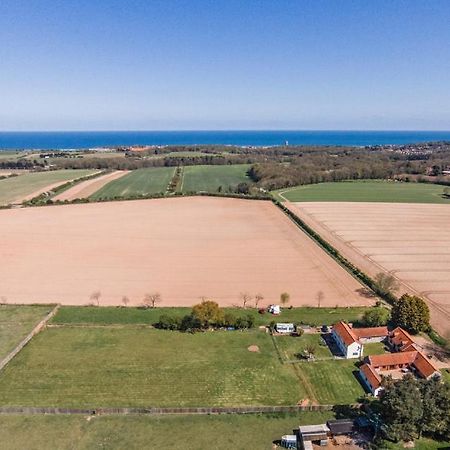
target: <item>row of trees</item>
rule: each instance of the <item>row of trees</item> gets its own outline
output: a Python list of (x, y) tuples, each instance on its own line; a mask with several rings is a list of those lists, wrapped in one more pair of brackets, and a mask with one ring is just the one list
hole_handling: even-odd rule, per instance
[(253, 328), (255, 324), (255, 319), (250, 313), (242, 316), (238, 316), (232, 313), (224, 311), (216, 302), (209, 300), (204, 300), (199, 304), (195, 305), (192, 309), (191, 313), (182, 317), (169, 315), (165, 314), (161, 315), (158, 322), (154, 324), (156, 328), (168, 330), (176, 330), (188, 332), (192, 332), (204, 330), (211, 328), (216, 328), (231, 327), (237, 329), (244, 329)]

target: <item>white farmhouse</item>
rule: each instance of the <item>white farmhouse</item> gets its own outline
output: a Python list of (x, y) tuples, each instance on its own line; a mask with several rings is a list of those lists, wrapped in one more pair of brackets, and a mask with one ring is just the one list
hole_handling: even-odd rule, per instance
[(341, 321), (333, 326), (332, 335), (337, 345), (343, 354), (347, 359), (354, 358), (358, 358), (362, 357), (363, 353), (363, 345), (356, 334), (354, 333), (352, 328), (346, 323)]

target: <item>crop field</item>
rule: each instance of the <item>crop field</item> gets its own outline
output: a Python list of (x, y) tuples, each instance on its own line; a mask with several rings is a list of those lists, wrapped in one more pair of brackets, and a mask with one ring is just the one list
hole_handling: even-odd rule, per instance
[(250, 449), (271, 450), (273, 441), (279, 440), (282, 435), (290, 433), (300, 425), (323, 423), (334, 417), (332, 412), (308, 412), (295, 414), (194, 416), (133, 417), (101, 416), (91, 418), (71, 416), (1, 416), (0, 431), (2, 438), (2, 446), (10, 450), (47, 450), (50, 442), (53, 448), (64, 450), (74, 449), (85, 450), (104, 448), (114, 450), (150, 448), (156, 450), (197, 450), (201, 449), (222, 450), (246, 450)]
[[(191, 308), (185, 307), (161, 307), (144, 309), (135, 307), (118, 308), (114, 307), (62, 306), (51, 320), (52, 324), (66, 324), (77, 325), (81, 324), (102, 325), (150, 325), (158, 322), (161, 315), (167, 315), (175, 317), (183, 317), (191, 312)], [(293, 308), (283, 308), (279, 316), (274, 316), (270, 314), (261, 314), (251, 305), (247, 308), (225, 308), (224, 312), (233, 314), (237, 316), (250, 315), (254, 318), (255, 326), (268, 325), (274, 320), (318, 326), (323, 324), (331, 325), (341, 320), (349, 322), (357, 322), (369, 308), (358, 307), (326, 308), (297, 307)]]
[(49, 313), (52, 308), (44, 305), (32, 306), (4, 305), (0, 305), (0, 359), (4, 358), (8, 353), (12, 351), (17, 344), (28, 335), (37, 324)]
[(161, 306), (193, 306), (203, 297), (212, 298), (223, 306), (242, 305), (241, 293), (246, 292), (253, 296), (259, 292), (265, 297), (262, 306), (279, 301), (281, 293), (288, 292), (290, 296), (289, 306), (317, 306), (317, 295), (322, 292), (321, 307), (370, 306), (375, 300), (367, 297), (360, 284), (326, 254), (271, 202), (209, 197), (188, 197), (15, 209), (0, 211), (0, 234), (3, 239), (2, 272), (2, 294), (12, 303), (59, 303), (69, 305), (85, 305), (93, 302), (102, 305), (121, 305), (123, 296), (128, 296), (131, 306), (141, 305), (145, 294), (157, 291), (161, 294)]
[(27, 173), (16, 177), (0, 180), (0, 205), (18, 202), (37, 196), (41, 193), (50, 190), (59, 184), (75, 179), (95, 173), (95, 170), (57, 170), (43, 172)]
[(128, 171), (116, 171), (104, 174), (97, 177), (76, 184), (68, 189), (53, 197), (53, 200), (58, 201), (70, 201), (76, 199), (83, 198), (87, 198), (96, 192), (108, 183), (118, 179), (122, 177), (128, 173)]
[(431, 184), (384, 181), (349, 181), (345, 182), (323, 183), (301, 186), (280, 190), (274, 192), (277, 198), (282, 201), (287, 200), (294, 202), (375, 202), (400, 203), (440, 203), (450, 205), (450, 199), (444, 198), (443, 193), (444, 187), (439, 185)]
[(433, 326), (445, 336), (450, 330), (450, 207), (443, 205), (417, 204), (334, 203), (291, 203), (292, 210), (353, 263), (372, 276), (381, 271), (387, 271), (394, 275), (401, 283), (399, 294), (408, 292), (423, 296), (430, 306)]
[(250, 165), (243, 164), (237, 165), (210, 166), (208, 165), (200, 166), (188, 166), (184, 168), (184, 172), (182, 186), (182, 192), (186, 193), (193, 192), (217, 192), (219, 189), (224, 192), (231, 190), (241, 183), (245, 182), (251, 184), (251, 179), (246, 175)]
[[(229, 406), (295, 404), (304, 397), (304, 392), (291, 367), (279, 363), (270, 336), (262, 331), (236, 332), (223, 331), (193, 334), (132, 327), (116, 328), (65, 328), (49, 328), (35, 337), (5, 369), (0, 377), (0, 405), (89, 407), (108, 406)], [(260, 352), (249, 352), (250, 345), (257, 345)]]
[(148, 168), (135, 170), (124, 176), (108, 183), (90, 197), (95, 200), (102, 199), (106, 199), (118, 197), (125, 197), (142, 196), (160, 193), (164, 193), (174, 174), (175, 168), (171, 167), (159, 167), (157, 168)]

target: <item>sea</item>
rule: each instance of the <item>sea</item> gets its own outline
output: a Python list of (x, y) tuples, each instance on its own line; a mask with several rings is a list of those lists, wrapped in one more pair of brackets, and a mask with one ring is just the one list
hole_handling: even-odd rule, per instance
[(323, 131), (313, 130), (309, 131), (279, 130), (224, 130), (220, 131), (88, 131), (46, 132), (0, 132), (0, 150), (32, 149), (39, 150), (47, 150), (54, 149), (69, 150), (137, 145), (192, 145), (211, 144), (245, 146), (258, 146), (262, 147), (282, 145), (317, 145), (330, 146), (334, 145), (353, 146), (361, 146), (407, 144), (434, 141), (450, 141), (450, 131)]

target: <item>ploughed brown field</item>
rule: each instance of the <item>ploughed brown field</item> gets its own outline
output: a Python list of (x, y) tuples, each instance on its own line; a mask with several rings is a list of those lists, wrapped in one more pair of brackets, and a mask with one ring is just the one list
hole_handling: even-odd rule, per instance
[(408, 292), (418, 294), (426, 298), (430, 307), (433, 325), (442, 333), (446, 334), (450, 332), (450, 207), (446, 205), (431, 204), (343, 203), (313, 202), (315, 203), (290, 203), (290, 208), (349, 259), (369, 274), (373, 275), (383, 270), (392, 273), (402, 284), (399, 293)]
[(120, 305), (123, 296), (127, 296), (133, 305), (140, 304), (145, 294), (157, 291), (161, 293), (163, 306), (183, 306), (198, 303), (201, 297), (213, 298), (223, 305), (240, 304), (240, 292), (263, 293), (265, 304), (277, 302), (282, 291), (291, 295), (290, 305), (317, 305), (317, 293), (323, 291), (322, 306), (353, 306), (374, 303), (363, 295), (362, 286), (327, 255), (270, 202), (208, 197), (192, 197), (29, 208), (0, 211), (0, 229), (2, 253), (2, 270), (1, 277), (2, 295), (10, 302), (59, 302), (65, 304), (89, 304), (92, 293), (101, 292), (100, 305)]

